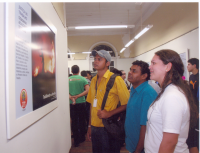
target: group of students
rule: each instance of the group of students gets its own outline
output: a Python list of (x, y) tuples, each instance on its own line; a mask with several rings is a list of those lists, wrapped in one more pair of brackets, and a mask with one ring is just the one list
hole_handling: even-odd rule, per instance
[[(108, 95), (105, 107), (101, 110), (102, 103), (106, 88), (106, 85), (113, 73), (109, 71), (109, 67), (111, 60), (110, 53), (104, 50), (99, 51), (92, 51), (92, 55), (94, 56), (94, 67), (97, 71), (97, 75), (93, 77), (89, 86), (87, 80), (83, 77), (79, 76), (79, 69), (77, 65), (72, 66), (72, 70), (73, 76), (69, 77), (70, 114), (72, 121), (72, 130), (74, 137), (74, 144), (76, 148), (81, 142), (85, 141), (85, 132), (83, 127), (84, 123), (83, 115), (85, 111), (86, 100), (90, 105), (90, 109), (87, 133), (87, 137), (89, 141), (92, 141), (92, 147), (93, 153), (119, 153), (121, 145), (120, 146), (121, 141), (113, 137), (105, 128), (102, 122), (102, 120), (110, 117), (123, 111), (126, 111), (126, 117), (124, 126), (126, 135), (125, 138), (126, 149), (131, 153), (190, 153), (194, 153), (198, 152), (199, 147), (198, 136), (198, 107), (197, 90), (199, 86), (198, 76), (199, 76), (197, 59), (190, 59), (188, 62), (188, 71), (193, 73), (190, 77), (189, 83), (182, 79), (184, 71), (184, 66), (178, 53), (172, 50), (161, 50), (156, 52), (151, 61), (150, 67), (145, 61), (134, 61), (130, 67), (130, 70), (128, 74), (128, 80), (132, 86), (129, 91), (121, 76), (117, 76), (113, 86)], [(158, 94), (148, 82), (148, 80), (155, 80), (160, 86), (161, 90)], [(116, 106), (120, 100), (121, 107)], [(85, 100), (85, 95), (87, 95), (87, 99)]]

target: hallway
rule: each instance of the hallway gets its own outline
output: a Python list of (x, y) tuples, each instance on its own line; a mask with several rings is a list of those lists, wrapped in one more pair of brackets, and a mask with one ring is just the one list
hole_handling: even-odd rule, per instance
[[(79, 145), (79, 147), (73, 147), (73, 138), (72, 141), (72, 146), (69, 152), (70, 153), (92, 153), (92, 143), (87, 140)], [(129, 153), (126, 149), (124, 145), (121, 149), (120, 153)]]

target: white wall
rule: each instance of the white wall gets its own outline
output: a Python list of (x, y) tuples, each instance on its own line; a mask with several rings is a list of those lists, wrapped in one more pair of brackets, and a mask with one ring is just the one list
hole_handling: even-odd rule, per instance
[(78, 65), (79, 67), (80, 72), (84, 70), (89, 70), (89, 60), (69, 60), (68, 63), (68, 68), (70, 68), (70, 72), (72, 75), (71, 71), (71, 67), (74, 65)]
[(161, 46), (149, 51), (144, 54), (141, 55), (134, 58), (124, 59), (118, 59), (117, 68), (120, 69), (124, 69), (127, 74), (128, 74), (130, 68), (132, 64), (131, 63), (136, 60), (142, 60), (146, 62), (150, 62), (153, 57), (155, 52), (160, 50), (163, 49), (171, 49), (175, 51), (180, 54), (181, 53), (186, 52), (189, 48), (189, 58), (199, 58), (199, 29), (197, 29), (180, 37), (165, 44)]
[(67, 67), (68, 69), (67, 54), (67, 33), (62, 24), (53, 7), (51, 3), (30, 3), (34, 9), (39, 15), (42, 18), (49, 24), (53, 24), (57, 29), (56, 52), (57, 50), (57, 84), (58, 108), (57, 108), (29, 127), (10, 140), (7, 139), (6, 132), (6, 119), (5, 82), (5, 67), (4, 36), (4, 3), (0, 3), (0, 18), (1, 22), (0, 27), (0, 34), (0, 72), (1, 72), (0, 79), (0, 153), (68, 153), (71, 146), (70, 120), (69, 113), (69, 107), (68, 92), (68, 79), (67, 81), (68, 74)]

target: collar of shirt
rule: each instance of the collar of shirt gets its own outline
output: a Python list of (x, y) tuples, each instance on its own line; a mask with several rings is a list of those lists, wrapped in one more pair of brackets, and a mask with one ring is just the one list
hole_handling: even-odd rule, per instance
[(104, 78), (108, 78), (108, 75), (110, 71), (108, 69), (103, 76)]
[[(110, 71), (108, 69), (104, 74), (103, 76), (104, 78), (108, 78)], [(95, 77), (95, 80), (97, 80), (97, 74)], [(111, 73), (112, 73), (112, 72), (111, 71)]]
[(146, 81), (144, 82), (137, 87), (136, 88), (135, 90), (132, 86), (131, 90), (131, 93), (133, 93), (137, 92), (139, 94), (146, 85), (147, 83), (148, 85), (148, 81)]

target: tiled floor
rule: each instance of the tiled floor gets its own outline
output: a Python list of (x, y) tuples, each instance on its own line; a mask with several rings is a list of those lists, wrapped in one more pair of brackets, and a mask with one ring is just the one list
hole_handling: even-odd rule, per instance
[[(72, 146), (69, 153), (92, 153), (92, 143), (87, 140), (86, 141), (82, 143), (77, 147), (73, 147), (73, 144)], [(122, 146), (120, 153), (127, 153), (129, 152), (125, 149), (125, 145), (123, 148)], [(73, 143), (73, 138), (72, 140), (72, 145)]]

